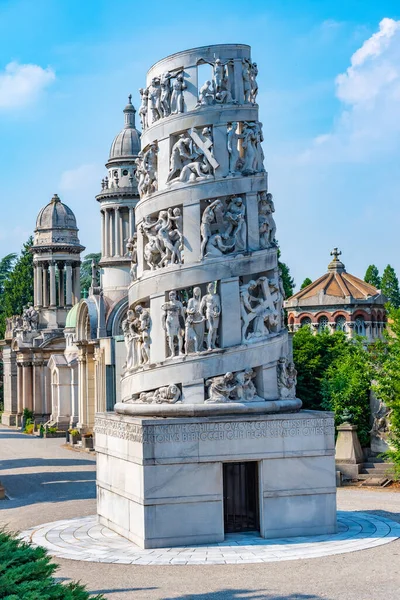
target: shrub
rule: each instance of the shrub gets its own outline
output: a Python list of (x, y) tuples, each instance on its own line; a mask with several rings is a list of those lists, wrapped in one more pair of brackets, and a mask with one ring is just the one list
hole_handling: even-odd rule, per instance
[(77, 429), (70, 429), (69, 432), (72, 437), (78, 437), (80, 434), (79, 430)]
[(34, 412), (26, 408), (24, 408), (23, 413), (23, 417), (25, 420), (26, 421), (30, 420), (30, 422), (32, 422), (34, 418)]
[(52, 434), (58, 433), (56, 432), (58, 431), (57, 427), (53, 426), (54, 427), (48, 427), (47, 429), (47, 433)]
[(32, 434), (34, 430), (34, 424), (27, 424), (24, 429), (25, 433), (30, 434)]
[(105, 600), (103, 595), (91, 596), (80, 583), (73, 583), (62, 584), (55, 581), (53, 576), (58, 567), (52, 560), (43, 547), (34, 547), (16, 538), (15, 534), (10, 534), (4, 530), (0, 530), (0, 597), (4, 600), (90, 600)]

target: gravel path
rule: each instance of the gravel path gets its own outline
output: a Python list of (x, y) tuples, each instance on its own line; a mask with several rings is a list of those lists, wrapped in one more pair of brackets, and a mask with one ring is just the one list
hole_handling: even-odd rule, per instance
[[(167, 600), (172, 599), (189, 600), (220, 600), (245, 598), (275, 600), (398, 600), (400, 585), (400, 540), (382, 546), (353, 553), (318, 558), (262, 564), (171, 566), (143, 566), (91, 563), (57, 559), (60, 566), (58, 576), (62, 579), (79, 579), (93, 592), (104, 592), (109, 600)], [(0, 478), (10, 499), (0, 502), (0, 523), (18, 531), (51, 521), (95, 514), (95, 460), (93, 456), (62, 448), (59, 439), (43, 440), (32, 438), (6, 428), (0, 428)], [(396, 492), (346, 488), (338, 490), (338, 507), (342, 510), (371, 512), (400, 522), (400, 494)]]

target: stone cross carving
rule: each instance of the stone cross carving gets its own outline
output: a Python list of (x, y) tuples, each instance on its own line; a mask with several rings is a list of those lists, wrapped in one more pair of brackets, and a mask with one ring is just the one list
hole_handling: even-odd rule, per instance
[(331, 256), (333, 256), (333, 258), (335, 261), (339, 259), (339, 255), (340, 257), (342, 254), (342, 253), (336, 246), (330, 253)]

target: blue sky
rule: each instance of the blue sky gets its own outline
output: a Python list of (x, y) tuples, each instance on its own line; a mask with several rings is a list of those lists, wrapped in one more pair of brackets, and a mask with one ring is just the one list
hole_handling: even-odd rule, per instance
[(249, 43), (259, 67), (260, 119), (264, 125), (266, 165), (275, 202), (278, 233), (283, 259), (288, 263), (298, 285), (307, 276), (314, 278), (324, 273), (332, 247), (340, 246), (348, 270), (362, 277), (368, 264), (375, 262), (381, 270), (390, 262), (400, 274), (399, 234), (400, 230), (400, 3), (396, 0), (298, 0), (230, 1), (191, 3), (153, 1), (149, 3), (120, 0), (0, 0), (0, 168), (2, 172), (0, 238), (0, 256), (18, 250), (33, 229), (37, 213), (55, 192), (76, 212), (81, 240), (89, 252), (100, 249), (99, 209), (94, 197), (98, 192), (112, 138), (122, 127), (122, 110), (130, 92), (138, 105), (138, 88), (143, 86), (147, 69), (157, 60), (173, 52), (196, 46), (227, 42)]

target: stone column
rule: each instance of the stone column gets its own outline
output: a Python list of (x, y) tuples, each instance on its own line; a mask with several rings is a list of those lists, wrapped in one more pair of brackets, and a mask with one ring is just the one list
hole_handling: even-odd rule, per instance
[(240, 306), (239, 281), (239, 277), (231, 277), (220, 281), (221, 315), (220, 326), (220, 348), (238, 345), (241, 343), (241, 329)]
[(200, 204), (198, 201), (197, 203), (183, 207), (183, 225), (184, 247), (184, 260), (185, 264), (198, 263), (200, 256), (201, 237), (200, 230), (201, 219), (200, 208)]
[(73, 271), (73, 302), (74, 304), (79, 302), (81, 294), (80, 281), (80, 268), (79, 264), (74, 266)]
[(48, 265), (44, 264), (42, 272), (43, 276), (43, 306), (47, 308), (49, 305), (49, 292), (48, 275), (49, 277), (48, 269)]
[(33, 410), (35, 415), (39, 415), (46, 414), (46, 410), (44, 404), (45, 399), (43, 394), (44, 382), (43, 364), (42, 361), (35, 361), (33, 364)]
[(37, 297), (38, 287), (37, 283), (38, 277), (37, 275), (38, 271), (38, 267), (36, 263), (35, 262), (33, 267), (34, 283), (34, 306), (36, 307), (38, 306)]
[(120, 255), (123, 257), (125, 254), (126, 249), (125, 246), (126, 243), (124, 237), (124, 212), (121, 208), (119, 214), (119, 229), (120, 249)]
[(110, 256), (110, 257), (114, 255), (114, 246), (115, 248), (114, 239), (114, 234), (113, 217), (114, 213), (113, 209), (109, 209), (109, 233), (108, 231), (109, 239), (109, 252), (108, 256)]
[(104, 209), (104, 230), (103, 234), (104, 242), (104, 247), (103, 256), (109, 256), (110, 232), (110, 217), (108, 209)]
[(67, 262), (65, 267), (66, 277), (66, 306), (68, 307), (72, 307), (72, 268), (71, 263)]
[(32, 382), (33, 384), (32, 377), (32, 363), (24, 363), (22, 369), (23, 391), (23, 408), (27, 408), (29, 410), (33, 411), (33, 387)]
[(41, 263), (40, 262), (37, 266), (37, 278), (36, 282), (37, 288), (36, 298), (37, 302), (36, 308), (39, 308), (43, 306), (43, 268)]
[(233, 67), (234, 75), (234, 98), (238, 103), (239, 105), (243, 105), (244, 101), (244, 95), (243, 76), (242, 74), (243, 70), (242, 63), (242, 59), (234, 59), (234, 69)]
[(257, 193), (251, 193), (246, 195), (246, 202), (247, 224), (247, 238), (248, 250), (253, 251), (260, 249), (259, 223), (258, 218), (258, 197)]
[(134, 234), (134, 209), (133, 207), (129, 207), (129, 237), (132, 237)]
[[(143, 235), (139, 227), (137, 230), (137, 262), (138, 260), (137, 267), (137, 278), (141, 277), (143, 273), (143, 272), (147, 266), (145, 263), (144, 256), (144, 242)], [(185, 263), (186, 261), (186, 256), (185, 258)]]
[(60, 262), (58, 267), (59, 273), (59, 306), (64, 308), (65, 304), (65, 295), (64, 274), (64, 264)]
[(162, 362), (167, 358), (166, 348), (167, 344), (165, 332), (162, 325), (163, 312), (161, 307), (165, 302), (165, 293), (150, 295), (150, 306), (151, 328), (151, 338), (152, 342), (150, 346), (150, 363), (155, 363)]
[(84, 349), (80, 348), (77, 360), (78, 362), (78, 418), (77, 429), (84, 429), (87, 425), (87, 399), (86, 401), (87, 392), (86, 383), (87, 385), (86, 376), (86, 354)]
[(57, 305), (56, 288), (56, 279), (55, 264), (51, 263), (49, 268), (50, 278), (50, 307), (56, 307)]
[(120, 227), (119, 222), (120, 218), (119, 207), (115, 207), (114, 210), (114, 255), (116, 256), (120, 256)]
[(104, 211), (102, 210), (100, 211), (101, 219), (101, 253), (103, 257), (105, 254), (105, 238), (104, 234), (105, 230), (104, 228), (105, 222), (105, 218)]
[(219, 165), (215, 172), (220, 177), (227, 177), (229, 170), (229, 155), (227, 147), (227, 126), (225, 123), (221, 125), (214, 125), (213, 128), (214, 156)]
[(17, 364), (17, 411), (18, 415), (22, 415), (24, 406), (23, 397), (23, 368), (21, 364)]

